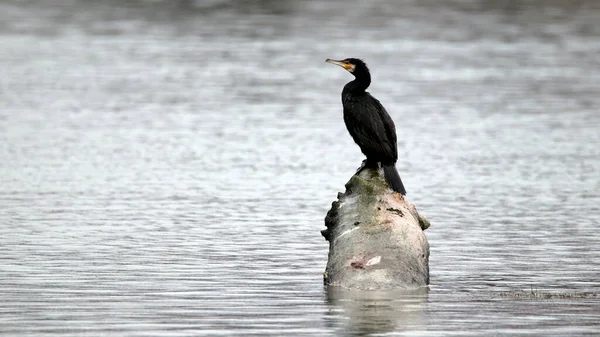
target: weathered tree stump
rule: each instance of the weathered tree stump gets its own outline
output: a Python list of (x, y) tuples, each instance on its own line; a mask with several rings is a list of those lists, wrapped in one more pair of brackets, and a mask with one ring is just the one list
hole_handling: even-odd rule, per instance
[(378, 170), (365, 169), (358, 175), (354, 175), (346, 185), (346, 193), (338, 193), (338, 201), (334, 201), (325, 219), (326, 230), (320, 232), (330, 243), (328, 261), (324, 277), (325, 284), (351, 289), (407, 289), (423, 287), (429, 285), (429, 244), (423, 231), (429, 227), (429, 221), (418, 213), (414, 205), (407, 202), (401, 194), (393, 192), (389, 187)]

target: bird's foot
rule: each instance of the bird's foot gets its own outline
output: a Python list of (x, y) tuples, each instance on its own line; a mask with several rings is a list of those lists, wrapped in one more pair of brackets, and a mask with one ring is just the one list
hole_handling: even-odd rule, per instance
[(369, 168), (377, 168), (379, 167), (379, 163), (375, 162), (375, 163), (367, 161), (369, 160), (367, 159), (366, 159), (362, 161), (361, 165), (357, 170), (355, 173), (355, 175), (359, 175), (364, 169)]
[(363, 170), (366, 168), (367, 168), (367, 159), (366, 159), (364, 160), (363, 160), (360, 167), (356, 170), (355, 175), (359, 175), (362, 171)]

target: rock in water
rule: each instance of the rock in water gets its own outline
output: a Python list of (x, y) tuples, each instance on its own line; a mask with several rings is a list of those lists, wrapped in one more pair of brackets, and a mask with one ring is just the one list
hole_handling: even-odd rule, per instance
[(325, 285), (338, 286), (350, 289), (406, 289), (423, 287), (429, 285), (429, 244), (423, 231), (429, 227), (429, 221), (418, 213), (415, 206), (405, 201), (404, 197), (388, 188), (387, 184), (379, 171), (372, 169), (365, 169), (358, 175), (354, 175), (346, 185), (346, 193), (338, 193), (338, 201), (334, 201), (325, 219), (326, 230), (320, 232), (329, 242), (329, 254), (324, 279)]

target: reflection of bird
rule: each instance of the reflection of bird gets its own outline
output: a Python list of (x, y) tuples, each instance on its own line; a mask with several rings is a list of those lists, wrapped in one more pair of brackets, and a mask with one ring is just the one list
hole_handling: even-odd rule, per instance
[(326, 62), (339, 65), (354, 75), (355, 79), (344, 86), (342, 93), (343, 113), (346, 126), (350, 134), (367, 158), (357, 173), (366, 167), (377, 168), (380, 162), (382, 166), (385, 179), (389, 186), (395, 191), (405, 196), (406, 192), (395, 165), (398, 157), (397, 152), (397, 140), (394, 122), (380, 102), (365, 91), (371, 83), (370, 73), (365, 63), (361, 59), (349, 58), (339, 61), (327, 59)]

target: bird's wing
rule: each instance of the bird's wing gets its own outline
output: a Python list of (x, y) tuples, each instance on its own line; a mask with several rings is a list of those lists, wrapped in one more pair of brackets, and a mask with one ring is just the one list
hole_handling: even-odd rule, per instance
[(363, 99), (345, 107), (344, 116), (349, 132), (364, 154), (368, 156), (376, 156), (379, 161), (396, 162), (397, 158), (397, 149), (395, 127), (393, 121), (379, 101), (368, 94), (369, 99)]
[(393, 144), (393, 148), (389, 150), (392, 150), (394, 164), (397, 160), (398, 155), (397, 146), (397, 137), (395, 125), (391, 117), (385, 108), (378, 100), (371, 96), (378, 106), (380, 115), (385, 129), (385, 134), (387, 138), (389, 144)]

